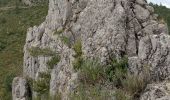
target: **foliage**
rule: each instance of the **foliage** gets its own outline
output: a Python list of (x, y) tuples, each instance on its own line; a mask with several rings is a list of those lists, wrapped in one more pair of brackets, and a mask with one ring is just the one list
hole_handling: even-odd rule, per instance
[(47, 65), (49, 69), (53, 69), (54, 65), (57, 65), (60, 60), (61, 59), (59, 55), (56, 55), (52, 57), (51, 60), (50, 59), (47, 63)]
[(44, 73), (46, 72), (42, 73), (43, 72), (39, 73), (39, 75), (40, 79), (33, 82), (33, 90), (37, 92), (37, 93), (41, 95), (48, 92), (49, 91), (49, 87), (50, 79), (51, 78), (49, 73)]
[(82, 49), (82, 45), (81, 40), (77, 40), (73, 46), (74, 52), (75, 50), (75, 56), (74, 54), (75, 59), (73, 63), (73, 66), (76, 71), (78, 71), (80, 68), (83, 62), (83, 60), (82, 53), (83, 55)]
[[(139, 75), (136, 75), (128, 73), (123, 74), (124, 76), (124, 78), (119, 78), (119, 86), (115, 94), (116, 98), (119, 100), (135, 100), (139, 98), (140, 97), (140, 93), (142, 93), (147, 85), (149, 80), (150, 75), (148, 69), (146, 69), (144, 68), (143, 74)], [(120, 73), (122, 73), (121, 71)]]
[(101, 89), (103, 88), (97, 85), (93, 86), (91, 86), (84, 84), (80, 84), (77, 88), (75, 92), (70, 94), (70, 99), (73, 100), (113, 100), (111, 99), (113, 95), (113, 94), (108, 91), (109, 90)]
[(70, 47), (70, 42), (69, 38), (63, 35), (61, 35), (60, 38), (62, 42), (66, 44), (66, 45)]
[(115, 91), (114, 97), (115, 95), (116, 100), (132, 100), (132, 97), (127, 94), (124, 90), (118, 89)]
[(155, 13), (159, 15), (158, 19), (159, 17), (159, 21), (160, 20), (164, 19), (167, 24), (168, 24), (168, 28), (170, 29), (170, 9), (165, 7), (166, 6), (161, 5), (157, 5), (157, 4), (150, 3), (150, 5), (154, 7), (155, 11)]
[(115, 83), (119, 84), (119, 80), (123, 78), (124, 77), (124, 73), (127, 73), (128, 63), (128, 59), (126, 56), (124, 57), (123, 58), (118, 60), (114, 58), (112, 59), (110, 63), (106, 68), (105, 73), (106, 71), (106, 76), (109, 80), (114, 82)]
[(80, 69), (83, 62), (83, 57), (79, 57), (75, 58), (75, 59), (73, 63), (72, 62), (74, 70), (77, 71)]
[(80, 75), (80, 80), (85, 83), (91, 83), (93, 84), (98, 83), (96, 82), (103, 78), (104, 72), (102, 66), (97, 60), (93, 60), (85, 59), (87, 60), (83, 60), (83, 61), (80, 68), (80, 73), (79, 77)]
[(145, 80), (143, 76), (139, 76), (135, 75), (127, 74), (126, 79), (122, 80), (123, 87), (125, 91), (126, 91), (130, 94), (134, 96), (132, 97), (139, 96), (142, 91), (143, 93), (143, 91), (145, 88), (147, 84), (147, 81)]
[(35, 57), (40, 56), (51, 56), (55, 55), (55, 52), (51, 51), (50, 48), (42, 48), (44, 49), (37, 47), (32, 47), (27, 50), (29, 51), (31, 56)]
[(77, 40), (73, 46), (73, 48), (76, 53), (74, 56), (76, 58), (77, 57), (81, 57), (83, 53), (82, 52), (82, 45), (81, 40)]

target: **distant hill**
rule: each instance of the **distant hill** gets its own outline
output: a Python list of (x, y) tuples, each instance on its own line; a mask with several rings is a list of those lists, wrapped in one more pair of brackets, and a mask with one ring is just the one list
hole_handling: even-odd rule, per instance
[(151, 3), (149, 4), (154, 7), (155, 11), (155, 13), (159, 15), (159, 19), (162, 19), (163, 18), (168, 25), (170, 31), (170, 9), (162, 5), (159, 5)]

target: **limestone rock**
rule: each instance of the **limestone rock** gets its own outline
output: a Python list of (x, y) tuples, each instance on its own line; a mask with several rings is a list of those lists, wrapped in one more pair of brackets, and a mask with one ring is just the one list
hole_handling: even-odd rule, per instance
[[(23, 76), (31, 78), (34, 80), (39, 80), (39, 73), (44, 72), (50, 72), (51, 78), (50, 83), (50, 95), (55, 95), (60, 92), (63, 100), (68, 100), (68, 94), (73, 91), (76, 86), (77, 82), (77, 72), (74, 71), (72, 63), (73, 63), (75, 59), (74, 56), (75, 52), (72, 47), (72, 44), (76, 42), (76, 40), (81, 39), (82, 45), (83, 56), (89, 58), (100, 58), (100, 61), (105, 65), (114, 56), (118, 59), (126, 55), (129, 57), (129, 71), (136, 74), (140, 74), (146, 65), (148, 67), (153, 81), (158, 80), (164, 80), (170, 76), (170, 46), (167, 44), (170, 44), (170, 37), (168, 34), (168, 30), (166, 25), (157, 22), (157, 17), (155, 16), (153, 8), (149, 6), (145, 0), (49, 0), (49, 7), (48, 14), (45, 21), (39, 26), (35, 26), (28, 29), (25, 46), (24, 47), (24, 63)], [(46, 56), (44, 55), (32, 56), (29, 49), (33, 48), (31, 47), (36, 47), (42, 49), (50, 48), (50, 51), (55, 53), (54, 55)], [(49, 69), (47, 63), (55, 54), (59, 54), (61, 58), (58, 64), (54, 65), (52, 69)], [(68, 41), (63, 41), (63, 37)]]
[(15, 77), (17, 78), (14, 78), (12, 85), (13, 83), (12, 88), (12, 94), (13, 100), (29, 100), (29, 95), (30, 97), (29, 91), (28, 84), (26, 80), (20, 77)]
[(162, 83), (153, 84), (149, 84), (145, 90), (144, 94), (142, 94), (140, 100), (170, 100), (170, 86), (169, 85), (170, 83), (166, 82), (162, 82)]

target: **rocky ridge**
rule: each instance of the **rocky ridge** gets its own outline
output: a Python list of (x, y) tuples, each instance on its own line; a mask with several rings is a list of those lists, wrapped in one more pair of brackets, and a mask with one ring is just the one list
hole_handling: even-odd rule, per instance
[[(78, 77), (76, 72), (74, 71), (72, 63), (73, 63), (75, 59), (74, 57), (75, 53), (74, 49), (69, 46), (73, 44), (78, 40), (81, 39), (82, 46), (83, 56), (91, 59), (100, 58), (100, 62), (103, 64), (107, 64), (113, 55), (118, 59), (124, 56), (124, 55), (128, 55), (129, 69), (130, 72), (136, 74), (141, 74), (146, 66), (148, 67), (151, 75), (151, 85), (152, 86), (148, 85), (148, 89), (152, 88), (151, 90), (147, 91), (141, 95), (141, 100), (162, 100), (157, 98), (165, 98), (169, 100), (169, 96), (168, 92), (164, 93), (165, 94), (158, 97), (152, 94), (155, 88), (160, 90), (163, 88), (156, 88), (159, 87), (163, 87), (162, 82), (169, 79), (170, 73), (170, 45), (170, 37), (168, 33), (167, 25), (163, 23), (157, 22), (157, 15), (154, 14), (154, 9), (150, 6), (149, 6), (145, 0), (49, 0), (49, 10), (46, 19), (40, 26), (36, 26), (29, 28), (27, 34), (26, 43), (24, 47), (24, 66), (23, 76), (26, 78), (30, 78), (34, 80), (40, 79), (40, 73), (49, 72), (51, 77), (49, 91), (50, 89), (50, 95), (54, 95), (57, 93), (61, 93), (63, 100), (68, 100), (68, 94), (73, 91), (76, 86)], [(60, 62), (51, 69), (48, 69), (47, 62), (54, 56), (48, 55), (41, 55), (35, 56), (31, 55), (30, 50), (33, 48), (50, 49), (49, 53), (50, 52), (60, 55)], [(13, 100), (27, 100), (27, 94), (23, 95), (21, 94), (17, 95), (22, 91), (27, 91), (25, 85), (25, 80), (22, 78), (16, 78), (13, 82)], [(63, 40), (61, 37), (67, 38), (67, 41), (69, 44), (63, 42)], [(34, 91), (33, 94), (35, 96), (38, 94)], [(18, 90), (15, 91), (17, 86)], [(156, 81), (159, 84), (155, 84)]]

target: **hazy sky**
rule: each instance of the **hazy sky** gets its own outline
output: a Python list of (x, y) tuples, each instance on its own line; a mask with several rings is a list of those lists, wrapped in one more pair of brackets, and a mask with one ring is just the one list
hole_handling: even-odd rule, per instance
[(159, 4), (161, 3), (163, 5), (168, 7), (169, 9), (170, 7), (170, 0), (149, 0), (147, 1)]

